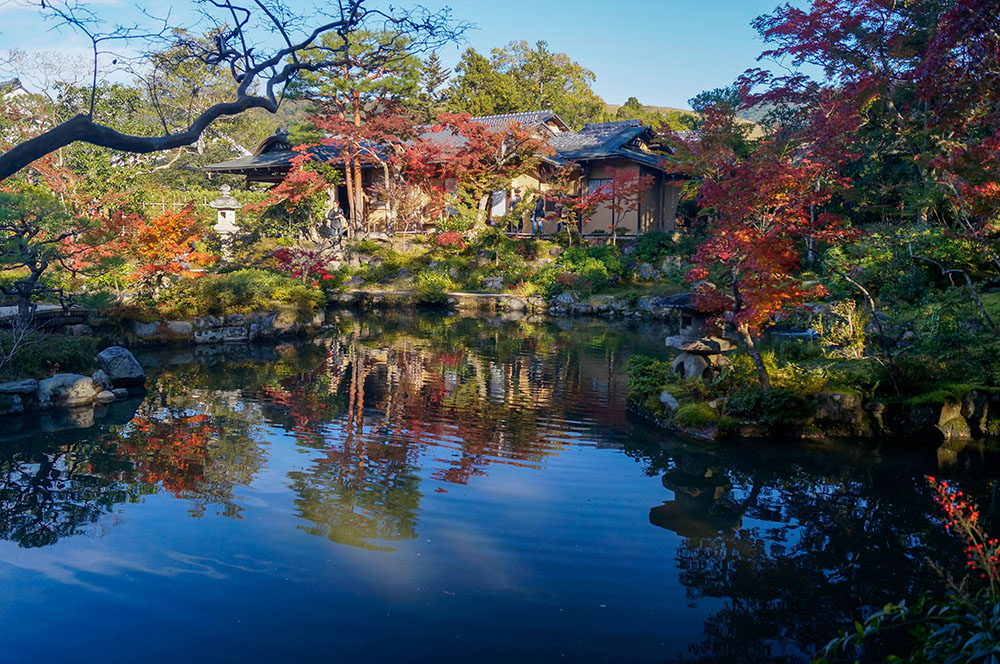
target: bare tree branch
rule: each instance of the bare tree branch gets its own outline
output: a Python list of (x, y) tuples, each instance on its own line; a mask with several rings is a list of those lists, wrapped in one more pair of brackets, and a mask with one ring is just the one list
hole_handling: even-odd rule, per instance
[[(468, 26), (454, 23), (448, 9), (432, 12), (420, 7), (407, 11), (367, 9), (367, 0), (337, 0), (336, 12), (322, 11), (320, 23), (294, 37), (290, 29), (301, 21), (283, 4), (284, 0), (247, 0), (246, 5), (234, 0), (198, 0), (204, 16), (214, 22), (217, 36), (208, 46), (186, 36), (187, 32), (169, 26), (169, 16), (153, 29), (116, 25), (102, 32), (103, 21), (76, 0), (46, 0), (39, 5), (48, 18), (78, 31), (92, 41), (93, 67), (90, 109), (0, 154), (0, 182), (36, 160), (76, 141), (139, 155), (193, 145), (212, 121), (256, 108), (276, 113), (286, 85), (299, 73), (347, 65), (349, 36), (377, 25), (394, 33), (393, 41), (406, 40), (414, 53), (433, 49), (460, 38)], [(152, 44), (161, 43), (170, 33), (174, 47), (186, 48), (190, 56), (208, 65), (228, 68), (234, 84), (233, 99), (206, 108), (181, 131), (171, 132), (166, 122), (161, 136), (128, 135), (95, 121), (93, 112), (99, 78), (98, 73), (104, 43), (147, 44), (138, 60), (148, 62), (152, 54)], [(283, 46), (262, 50), (267, 41), (260, 32), (279, 33)], [(320, 38), (329, 33), (339, 34), (342, 43), (335, 47), (324, 46)], [(320, 55), (307, 62), (298, 57), (304, 50)]]
[(963, 276), (966, 286), (973, 298), (981, 316), (991, 329), (996, 329), (996, 326), (992, 319), (987, 312), (978, 292), (975, 287), (970, 276), (966, 270), (957, 268), (947, 268), (938, 261), (922, 256), (915, 255), (913, 251), (912, 243), (908, 243), (907, 246), (910, 257), (915, 260), (927, 262), (937, 267), (940, 271), (942, 276), (947, 276), (950, 280), (952, 275), (959, 274)]

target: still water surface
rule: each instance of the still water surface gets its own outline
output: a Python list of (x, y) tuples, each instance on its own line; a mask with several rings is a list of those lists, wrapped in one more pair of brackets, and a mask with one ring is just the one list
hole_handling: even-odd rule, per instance
[(498, 322), (426, 316), (342, 319), (338, 333), (293, 344), (147, 353), (139, 359), (152, 370), (148, 396), (115, 406), (90, 428), (42, 432), (9, 428), (0, 437), (0, 660), (8, 662), (606, 662), (799, 662), (863, 610), (936, 583), (921, 561), (928, 555), (948, 561), (954, 549), (942, 533), (921, 476), (948, 461), (945, 473), (987, 499), (997, 465), (973, 449), (947, 455), (803, 444), (709, 445), (682, 441), (626, 413), (624, 363), (632, 352), (663, 355), (663, 329), (640, 324)]

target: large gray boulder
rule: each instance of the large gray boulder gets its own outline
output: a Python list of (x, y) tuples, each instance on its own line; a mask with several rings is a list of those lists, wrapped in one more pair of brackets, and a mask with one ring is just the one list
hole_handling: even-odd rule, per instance
[(499, 291), (503, 289), (504, 285), (504, 281), (502, 277), (496, 276), (491, 277), (485, 277), (482, 279), (483, 287), (488, 290)]
[(140, 339), (146, 339), (154, 337), (159, 333), (160, 323), (156, 321), (152, 322), (144, 322), (136, 320), (132, 322), (133, 331)]
[(638, 272), (640, 279), (647, 281), (654, 281), (660, 279), (660, 273), (649, 263), (644, 262), (639, 265)]
[(97, 356), (97, 362), (100, 368), (107, 374), (115, 388), (125, 388), (144, 385), (146, 378), (146, 373), (128, 349), (118, 346), (112, 346), (100, 352)]
[(39, 381), (38, 394), (39, 403), (42, 408), (59, 407), (73, 407), (91, 405), (100, 390), (91, 377), (76, 374), (62, 373)]

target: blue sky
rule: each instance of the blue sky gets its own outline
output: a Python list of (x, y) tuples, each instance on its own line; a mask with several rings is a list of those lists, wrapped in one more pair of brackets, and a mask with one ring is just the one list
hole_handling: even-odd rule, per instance
[[(514, 40), (546, 40), (553, 51), (564, 52), (596, 74), (595, 91), (609, 103), (622, 103), (630, 96), (636, 96), (643, 103), (687, 108), (687, 100), (701, 91), (730, 84), (747, 68), (753, 66), (764, 45), (750, 25), (754, 17), (774, 10), (779, 0), (499, 0), (451, 0), (449, 4), (457, 17), (475, 22), (479, 28), (468, 35), (468, 43), (483, 53)], [(453, 46), (441, 54), (447, 65), (454, 65), (461, 53)]]
[[(610, 103), (622, 103), (630, 96), (636, 96), (642, 103), (686, 108), (688, 99), (703, 90), (729, 84), (744, 70), (752, 65), (764, 46), (749, 24), (754, 17), (774, 10), (779, 0), (442, 0), (421, 0), (429, 8), (446, 4), (452, 7), (455, 17), (477, 25), (467, 36), (467, 45), (445, 47), (440, 54), (447, 67), (455, 65), (464, 46), (471, 45), (484, 54), (513, 40), (546, 40), (554, 52), (563, 52), (596, 73), (595, 91)], [(37, 10), (15, 6), (29, 0), (0, 0), (0, 50), (12, 48), (80, 51), (84, 43), (72, 34), (53, 34), (39, 18)], [(134, 13), (134, 3), (123, 0), (89, 0), (95, 11), (104, 16), (121, 17)], [(158, 15), (169, 9), (179, 18), (189, 14), (190, 3), (147, 0), (141, 6)], [(408, 0), (395, 0), (393, 4), (405, 6)], [(309, 5), (298, 0), (291, 0), (290, 4)]]

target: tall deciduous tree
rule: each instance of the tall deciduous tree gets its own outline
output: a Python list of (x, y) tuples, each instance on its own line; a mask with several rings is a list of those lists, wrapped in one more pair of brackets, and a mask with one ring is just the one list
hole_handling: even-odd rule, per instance
[[(805, 288), (797, 275), (802, 241), (836, 242), (846, 235), (842, 218), (825, 212), (816, 213), (831, 199), (834, 184), (844, 185), (825, 164), (788, 151), (786, 144), (775, 139), (764, 142), (748, 155), (742, 155), (729, 143), (730, 122), (725, 111), (708, 108), (708, 121), (702, 130), (702, 140), (688, 143), (687, 167), (702, 179), (698, 201), (714, 220), (705, 239), (698, 247), (688, 279), (703, 282), (698, 291), (701, 308), (716, 313), (720, 322), (732, 324), (755, 364), (762, 389), (770, 389), (770, 378), (756, 345), (760, 333), (778, 312), (791, 310), (809, 298), (820, 294), (821, 288)], [(717, 127), (720, 137), (711, 136)]]
[(463, 53), (459, 62), (455, 68), (455, 75), (447, 89), (446, 98), (446, 105), (451, 112), (466, 113), (476, 116), (510, 113), (518, 111), (518, 99), (511, 78), (497, 71), (490, 60), (469, 46)]
[[(408, 146), (403, 156), (405, 172), (416, 182), (422, 183), (428, 192), (439, 199), (444, 194), (446, 183), (453, 182), (460, 195), (467, 195), (478, 204), (478, 223), (484, 223), (489, 199), (493, 191), (506, 190), (513, 179), (534, 169), (550, 148), (527, 127), (516, 123), (495, 127), (473, 120), (468, 113), (453, 114), (447, 113), (442, 115), (429, 133)], [(459, 140), (442, 141), (438, 135), (444, 131)]]
[(595, 79), (594, 73), (573, 60), (565, 53), (552, 53), (546, 41), (537, 41), (533, 47), (525, 41), (515, 41), (492, 51), (492, 62), (495, 69), (513, 79), (518, 110), (525, 111), (552, 109), (570, 126), (578, 128), (589, 122), (599, 120), (604, 112), (604, 101), (590, 88)]

